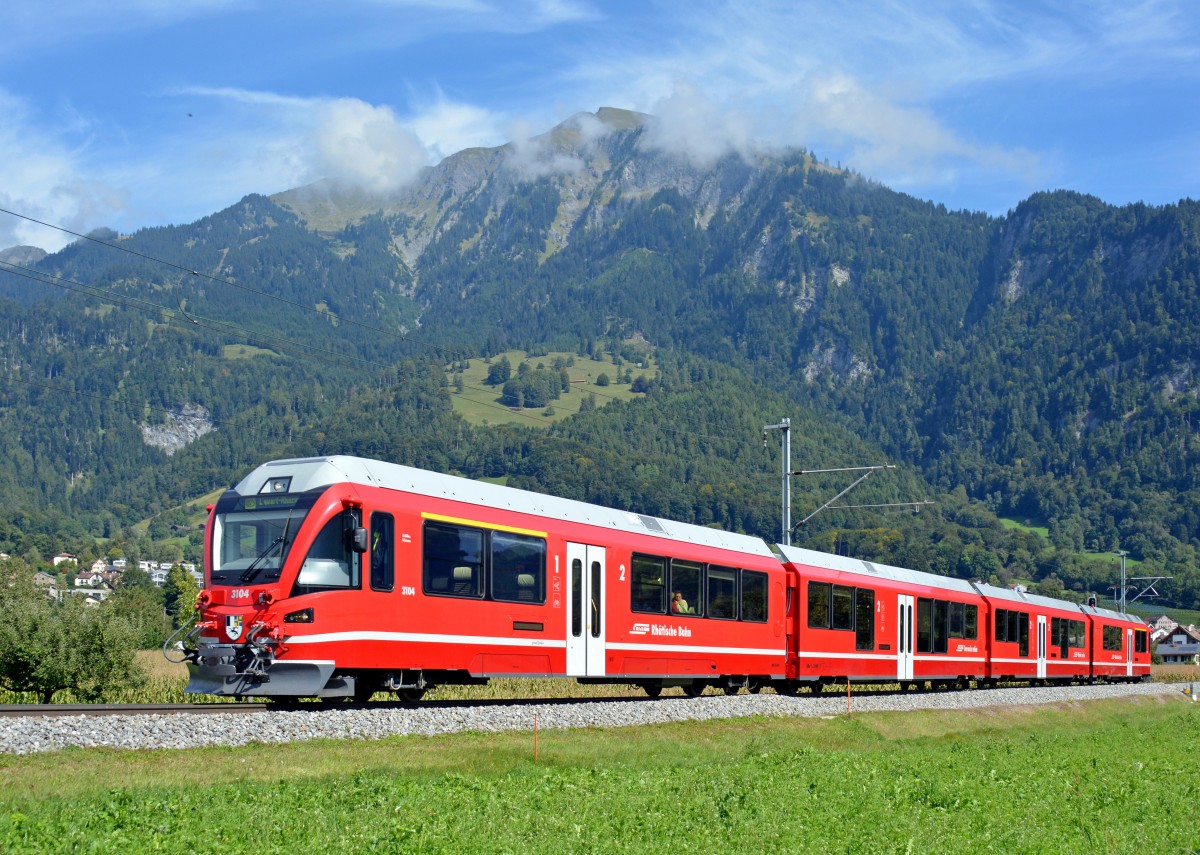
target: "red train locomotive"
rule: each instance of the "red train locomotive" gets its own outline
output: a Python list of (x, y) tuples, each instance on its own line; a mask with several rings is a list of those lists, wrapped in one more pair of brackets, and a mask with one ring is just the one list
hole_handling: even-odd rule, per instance
[(838, 681), (985, 685), (998, 679), (1146, 679), (1150, 671), (1145, 627), (1124, 615), (913, 571), (788, 547), (771, 547), (759, 539), (362, 458), (330, 457), (270, 462), (253, 471), (212, 507), (205, 538), (205, 586), (188, 644), (189, 693), (273, 697), (365, 698), (387, 690), (413, 701), (434, 685), (479, 683), (496, 676), (556, 676), (639, 685), (652, 696), (673, 685), (695, 696), (711, 685), (729, 693), (768, 686), (785, 693)]

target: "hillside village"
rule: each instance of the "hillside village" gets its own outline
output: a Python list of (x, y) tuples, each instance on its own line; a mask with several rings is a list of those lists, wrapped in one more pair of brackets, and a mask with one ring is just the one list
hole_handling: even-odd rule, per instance
[[(79, 563), (76, 557), (67, 553), (59, 553), (51, 558), (51, 565), (60, 571), (58, 576), (40, 570), (34, 573), (34, 584), (45, 590), (48, 596), (61, 600), (65, 596), (82, 596), (88, 604), (98, 604), (104, 601), (123, 580), (125, 572), (131, 565), (127, 559), (115, 558), (110, 561), (97, 559), (84, 569), (79, 569)], [(203, 586), (203, 575), (194, 562), (180, 561), (179, 562), (140, 560), (134, 566), (148, 576), (154, 587), (161, 588), (166, 584), (168, 575), (174, 567), (179, 566), (189, 573), (199, 586)], [(11, 557), (8, 553), (0, 553), (0, 561), (6, 561)]]

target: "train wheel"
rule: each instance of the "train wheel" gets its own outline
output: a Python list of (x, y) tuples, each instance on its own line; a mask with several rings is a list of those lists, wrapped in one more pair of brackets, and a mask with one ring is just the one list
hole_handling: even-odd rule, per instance
[(662, 691), (661, 685), (647, 684), (641, 685), (641, 687), (649, 698), (656, 698), (660, 696)]
[(417, 688), (406, 688), (398, 691), (397, 694), (401, 701), (405, 703), (416, 703), (420, 701), (425, 694), (426, 690)]
[(685, 696), (695, 698), (702, 696), (706, 687), (705, 683), (701, 682), (696, 682), (682, 687)]
[(773, 683), (773, 688), (777, 694), (788, 696), (794, 696), (798, 694), (799, 688), (798, 682), (793, 680), (786, 680)]
[(728, 685), (723, 687), (724, 694), (728, 696), (733, 696), (738, 694), (740, 687), (733, 685)]
[(808, 687), (809, 691), (813, 694), (821, 694), (824, 690), (824, 681), (820, 679), (809, 682)]
[(751, 694), (757, 694), (761, 692), (762, 687), (762, 683), (757, 681), (751, 681), (747, 687), (747, 691)]

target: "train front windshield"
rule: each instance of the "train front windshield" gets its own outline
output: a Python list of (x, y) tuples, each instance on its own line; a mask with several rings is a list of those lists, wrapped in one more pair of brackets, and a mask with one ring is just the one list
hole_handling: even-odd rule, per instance
[(246, 496), (231, 494), (222, 497), (215, 508), (212, 544), (211, 584), (235, 586), (277, 582), (296, 534), (313, 504), (323, 491), (314, 492), (286, 495)]

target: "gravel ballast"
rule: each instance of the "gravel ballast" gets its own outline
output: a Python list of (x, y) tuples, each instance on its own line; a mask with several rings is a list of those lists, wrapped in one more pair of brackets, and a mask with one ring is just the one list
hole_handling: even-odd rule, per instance
[[(686, 721), (763, 716), (834, 716), (847, 714), (846, 694), (783, 696), (767, 691), (754, 695), (607, 701), (603, 700), (507, 704), (458, 705), (300, 710), (271, 710), (261, 713), (220, 715), (210, 714), (71, 716), (31, 716), (0, 719), (0, 753), (25, 754), (75, 747), (112, 747), (130, 749), (177, 749), (258, 742), (274, 744), (322, 738), (378, 739), (398, 735), (434, 735), (469, 731), (488, 732), (533, 730), (535, 718), (539, 729), (604, 728)], [(1184, 684), (1142, 683), (1133, 684), (1035, 688), (1007, 688), (954, 692), (853, 694), (850, 705), (854, 712), (903, 711), (930, 709), (958, 709), (1084, 701), (1135, 695), (1181, 695)]]

